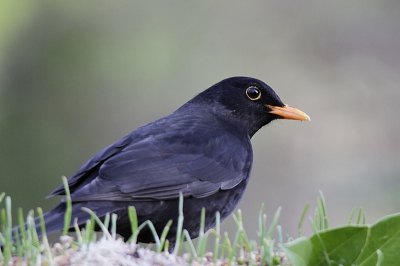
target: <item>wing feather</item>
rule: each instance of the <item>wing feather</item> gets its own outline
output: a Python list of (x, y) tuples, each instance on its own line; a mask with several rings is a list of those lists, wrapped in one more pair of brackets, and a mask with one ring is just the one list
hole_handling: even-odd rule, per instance
[[(80, 183), (79, 189), (74, 190), (71, 196), (73, 201), (100, 200), (130, 201), (141, 200), (165, 200), (178, 198), (181, 191), (185, 197), (206, 197), (218, 191), (231, 189), (248, 178), (251, 170), (252, 160), (252, 151), (249, 137), (243, 138), (223, 132), (218, 133), (214, 131), (212, 137), (204, 138), (197, 132), (193, 130), (181, 131), (175, 131), (139, 139), (131, 138), (129, 144), (123, 141), (118, 144), (110, 147), (87, 163), (69, 182), (73, 185)], [(91, 180), (80, 181), (89, 176)], [(91, 172), (95, 177), (87, 175)]]

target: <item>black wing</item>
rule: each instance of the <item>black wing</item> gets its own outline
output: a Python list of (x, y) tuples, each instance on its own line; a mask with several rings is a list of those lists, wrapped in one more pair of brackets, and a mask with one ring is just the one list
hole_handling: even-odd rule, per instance
[[(177, 198), (181, 191), (185, 197), (205, 197), (221, 190), (231, 189), (250, 176), (252, 161), (252, 151), (249, 136), (230, 134), (226, 131), (210, 129), (209, 125), (200, 126), (196, 125), (195, 129), (179, 120), (172, 129), (161, 132), (147, 131), (145, 137), (135, 137), (141, 130), (134, 131), (130, 138), (125, 138), (104, 150), (87, 163), (68, 183), (74, 188), (71, 195), (73, 201), (101, 200), (123, 201), (146, 200), (156, 199), (161, 200)], [(52, 195), (61, 193), (57, 189)]]

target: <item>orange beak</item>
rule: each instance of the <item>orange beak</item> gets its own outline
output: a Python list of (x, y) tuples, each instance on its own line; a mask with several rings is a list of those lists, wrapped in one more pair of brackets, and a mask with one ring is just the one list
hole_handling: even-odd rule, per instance
[(305, 121), (311, 121), (310, 117), (307, 114), (300, 110), (286, 105), (284, 107), (280, 107), (276, 106), (266, 105), (267, 107), (271, 109), (272, 110), (268, 112), (279, 116), (283, 119), (287, 119)]

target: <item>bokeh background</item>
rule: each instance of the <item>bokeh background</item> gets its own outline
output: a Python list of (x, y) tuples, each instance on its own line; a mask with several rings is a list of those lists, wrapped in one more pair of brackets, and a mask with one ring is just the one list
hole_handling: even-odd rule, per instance
[[(322, 190), (328, 204), (328, 213), (331, 227), (344, 224), (354, 206), (362, 206), (367, 214), (367, 222), (372, 223), (385, 215), (400, 211), (400, 1), (388, 1), (215, 1), (46, 1), (22, 1), (0, 0), (0, 189), (12, 197), (14, 210), (21, 206), (26, 211), (39, 206), (48, 211), (60, 198), (44, 199), (60, 183), (62, 174), (69, 177), (86, 161), (102, 149), (140, 126), (170, 113), (198, 93), (224, 78), (240, 75), (261, 78), (276, 90), (284, 102), (309, 113), (312, 122), (278, 121), (258, 132), (253, 139), (254, 167), (248, 188), (239, 206), (243, 211), (245, 225), (250, 236), (256, 237), (258, 211), (263, 201), (270, 222), (277, 208), (284, 207), (279, 221), (285, 234), (296, 236), (298, 220), (307, 201), (312, 204), (308, 215), (313, 215), (318, 190)], [(232, 217), (223, 222), (223, 229), (233, 234), (234, 224)], [(311, 232), (307, 221), (304, 228), (306, 234)]]

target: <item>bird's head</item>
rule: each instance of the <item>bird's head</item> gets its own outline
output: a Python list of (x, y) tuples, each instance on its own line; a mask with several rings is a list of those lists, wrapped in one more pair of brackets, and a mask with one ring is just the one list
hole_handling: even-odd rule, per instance
[(295, 108), (289, 106), (283, 103), (273, 89), (263, 82), (257, 79), (248, 77), (233, 77), (221, 81), (203, 92), (189, 102), (200, 104), (220, 118), (226, 121), (236, 125), (249, 134), (251, 138), (260, 128), (276, 119), (288, 119), (304, 121), (310, 121), (310, 117), (303, 112)]

